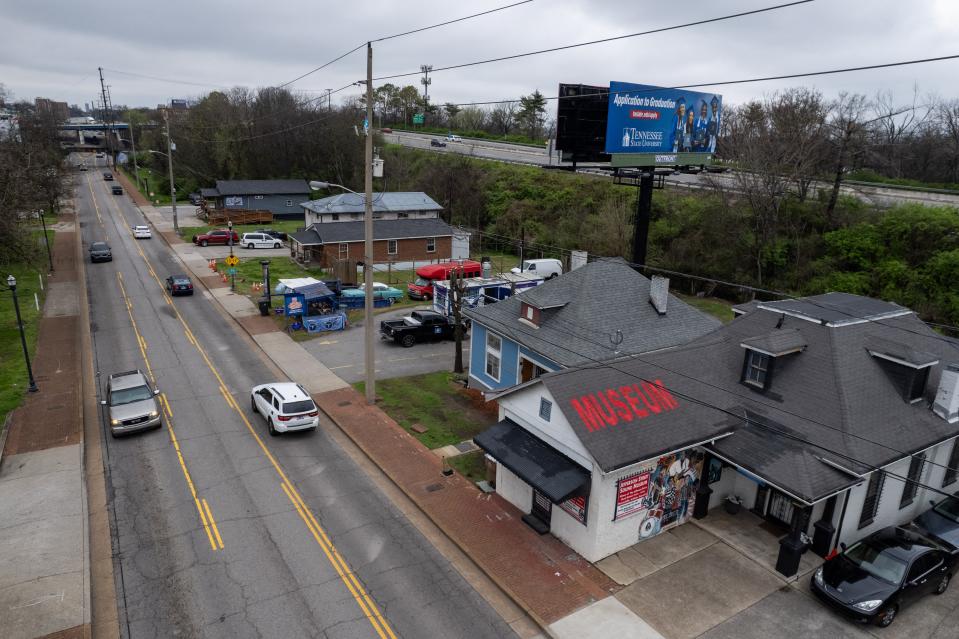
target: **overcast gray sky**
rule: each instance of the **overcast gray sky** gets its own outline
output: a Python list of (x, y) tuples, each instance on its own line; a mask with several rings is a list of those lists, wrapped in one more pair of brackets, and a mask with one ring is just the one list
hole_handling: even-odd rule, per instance
[[(481, 0), (468, 3), (407, 0), (273, 0), (116, 2), (48, 0), (7, 0), (0, 17), (0, 81), (21, 100), (41, 96), (83, 105), (99, 95), (98, 66), (103, 67), (115, 104), (154, 106), (171, 98), (193, 98), (206, 92), (200, 85), (170, 83), (120, 73), (148, 75), (206, 86), (268, 86), (288, 81), (367, 40), (509, 4), (511, 0)], [(432, 74), (431, 101), (440, 103), (511, 98), (537, 89), (554, 96), (560, 81), (607, 85), (610, 79), (667, 86), (856, 66), (959, 53), (959, 0), (818, 0), (812, 3), (722, 22), (521, 59)], [(422, 63), (443, 66), (668, 26), (778, 4), (777, 0), (537, 0), (505, 11), (374, 45), (374, 76), (416, 71)], [(881, 89), (891, 90), (899, 101), (910, 101), (914, 85), (923, 94), (957, 97), (958, 60), (814, 78), (706, 88), (724, 95), (727, 102), (740, 102), (789, 86), (814, 86), (830, 97), (842, 90), (872, 94)], [(292, 85), (295, 89), (319, 91), (340, 87), (365, 76), (365, 57), (362, 50)], [(418, 84), (417, 76), (392, 82)]]

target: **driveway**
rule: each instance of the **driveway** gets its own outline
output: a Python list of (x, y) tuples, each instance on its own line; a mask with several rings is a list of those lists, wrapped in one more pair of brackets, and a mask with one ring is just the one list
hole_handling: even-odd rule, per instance
[[(455, 346), (453, 341), (442, 341), (416, 344), (410, 349), (379, 338), (379, 323), (384, 320), (397, 319), (409, 314), (415, 308), (405, 308), (374, 315), (376, 338), (374, 344), (375, 372), (377, 379), (414, 375), (452, 369), (454, 357)], [(364, 355), (364, 336), (363, 321), (358, 321), (345, 330), (300, 343), (332, 371), (348, 383), (352, 383), (363, 380), (365, 376)], [(464, 338), (464, 365), (468, 364), (469, 340)]]

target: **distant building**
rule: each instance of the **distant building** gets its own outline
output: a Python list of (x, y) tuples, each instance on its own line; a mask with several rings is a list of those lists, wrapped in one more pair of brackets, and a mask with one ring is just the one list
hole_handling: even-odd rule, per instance
[[(442, 209), (440, 205), (423, 192), (386, 192), (373, 194), (373, 220), (421, 219), (437, 219)], [(301, 203), (305, 218), (305, 227), (333, 222), (360, 221), (364, 219), (365, 207), (365, 196), (361, 194), (346, 193)]]
[(286, 219), (296, 219), (300, 217), (301, 202), (309, 197), (310, 189), (305, 180), (299, 179), (287, 180), (217, 180), (214, 188), (201, 188), (201, 195), (207, 203), (207, 207), (219, 209), (264, 210), (272, 212), (275, 217)]
[(59, 121), (65, 121), (69, 118), (70, 114), (69, 106), (66, 102), (54, 101), (44, 98), (39, 97), (35, 99), (35, 106), (38, 113), (45, 114), (51, 114)]

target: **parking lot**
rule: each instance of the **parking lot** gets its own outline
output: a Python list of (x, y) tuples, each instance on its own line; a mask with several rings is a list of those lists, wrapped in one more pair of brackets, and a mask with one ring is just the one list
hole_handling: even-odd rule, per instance
[[(452, 369), (455, 347), (451, 340), (416, 344), (409, 349), (389, 341), (379, 339), (379, 324), (381, 320), (397, 319), (409, 314), (414, 308), (408, 307), (375, 315), (375, 328), (377, 336), (374, 345), (375, 369), (377, 378), (398, 377)], [(364, 331), (362, 322), (357, 322), (344, 331), (329, 333), (301, 344), (332, 371), (347, 382), (352, 383), (363, 380), (365, 375), (364, 356)], [(468, 337), (464, 342), (464, 365), (468, 362), (469, 344)]]

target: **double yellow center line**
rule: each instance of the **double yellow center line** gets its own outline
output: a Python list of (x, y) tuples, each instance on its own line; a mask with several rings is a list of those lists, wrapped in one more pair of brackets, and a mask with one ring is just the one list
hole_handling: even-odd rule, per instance
[[(335, 570), (380, 639), (397, 639), (396, 635), (383, 615), (343, 556), (338, 551), (327, 534), (253, 426), (228, 389), (223, 379), (183, 317), (167, 295), (148, 258), (137, 243), (137, 250), (147, 266), (150, 273), (161, 288), (167, 302), (171, 304), (174, 315), (180, 323), (188, 340), (196, 349), (217, 381), (224, 400), (238, 415), (280, 478), (280, 487)], [(185, 475), (196, 500), (196, 494), (171, 426), (170, 433)], [(219, 542), (219, 537), (211, 512), (207, 511), (212, 530)], [(120, 217), (126, 219), (119, 207), (111, 200), (113, 206)], [(204, 499), (197, 502), (203, 522), (203, 512), (200, 508), (200, 501), (208, 508)], [(172, 412), (164, 399), (168, 417), (172, 417)]]

